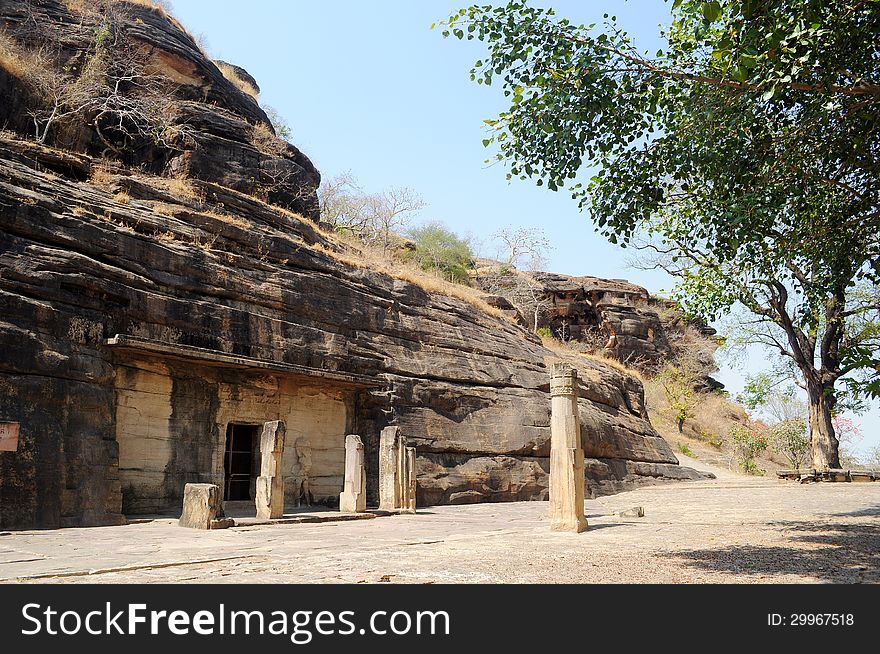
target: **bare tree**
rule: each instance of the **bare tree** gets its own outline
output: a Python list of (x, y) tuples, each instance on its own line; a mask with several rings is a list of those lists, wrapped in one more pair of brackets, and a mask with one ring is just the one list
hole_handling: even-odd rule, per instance
[(420, 195), (412, 189), (399, 187), (392, 187), (380, 193), (370, 194), (364, 192), (353, 175), (348, 172), (324, 182), (319, 190), (322, 220), (339, 230), (351, 232), (368, 245), (381, 245), (384, 252), (388, 250), (394, 233), (405, 228), (426, 205)]
[(290, 160), (291, 145), (282, 137), (275, 119), (269, 114), (271, 123), (259, 122), (251, 128), (250, 141), (259, 152), (265, 156), (260, 165), (260, 178), (255, 189), (257, 197), (267, 202), (273, 202), (276, 193), (283, 192), (283, 204), (289, 206), (305, 201), (311, 205), (312, 187), (300, 181), (301, 169)]
[(529, 271), (536, 272), (546, 265), (547, 255), (552, 248), (549, 240), (540, 228), (504, 228), (492, 235), (497, 247), (497, 263), (486, 268), (478, 275), (476, 280), (479, 286), (489, 293), (503, 297), (511, 303), (529, 323), (534, 332), (538, 330), (542, 318), (548, 314), (553, 305), (552, 299), (545, 291), (544, 285), (532, 275), (518, 270), (522, 265)]
[(530, 316), (533, 331), (538, 332), (541, 319), (547, 315), (553, 306), (552, 298), (545, 292), (544, 286), (528, 275), (518, 275), (519, 283), (515, 285), (510, 300), (523, 314)]
[(527, 319), (533, 331), (537, 332), (541, 321), (549, 312), (553, 305), (552, 299), (545, 291), (544, 286), (532, 276), (505, 265), (495, 265), (481, 271), (476, 278), (476, 282), (485, 292), (505, 298), (516, 308), (523, 317)]
[(176, 107), (173, 88), (167, 78), (149, 71), (145, 52), (128, 38), (121, 28), (124, 19), (119, 12), (125, 10), (113, 3), (101, 3), (88, 15), (96, 24), (94, 47), (84, 55), (80, 65), (61, 66), (59, 59), (61, 47), (57, 34), (49, 29), (28, 34), (28, 46), (18, 43), (7, 34), (2, 35), (5, 47), (17, 57), (20, 63), (21, 78), (41, 104), (29, 112), (34, 125), (35, 139), (44, 144), (57, 126), (71, 119), (86, 120), (92, 124), (98, 137), (107, 149), (117, 154), (136, 142), (150, 142), (169, 147), (185, 130), (175, 124)]
[(508, 267), (524, 267), (528, 270), (535, 271), (539, 270), (546, 265), (547, 255), (552, 248), (550, 241), (542, 230), (538, 228), (504, 228), (495, 233), (493, 237), (500, 245), (499, 260)]
[(419, 194), (409, 188), (393, 187), (377, 195), (371, 196), (368, 203), (373, 229), (382, 245), (383, 251), (387, 251), (391, 241), (391, 236), (394, 231), (403, 228), (425, 207), (425, 203)]
[(321, 219), (336, 229), (360, 234), (367, 227), (367, 196), (360, 187), (354, 175), (349, 171), (330, 179), (324, 180), (318, 191)]

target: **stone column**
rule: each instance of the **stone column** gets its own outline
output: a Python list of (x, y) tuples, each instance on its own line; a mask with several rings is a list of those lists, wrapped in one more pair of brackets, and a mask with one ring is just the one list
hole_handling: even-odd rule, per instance
[(347, 435), (345, 443), (345, 466), (344, 489), (340, 496), (339, 511), (350, 513), (361, 513), (366, 511), (366, 476), (364, 460), (364, 446), (359, 435)]
[(401, 504), (401, 510), (410, 513), (416, 513), (416, 497), (417, 481), (415, 467), (416, 451), (415, 447), (405, 447), (406, 472), (405, 477), (406, 480), (405, 489)]
[(408, 448), (406, 439), (400, 432), (399, 427), (393, 426), (384, 428), (380, 438), (379, 457), (379, 476), (380, 510), (387, 511), (398, 511), (415, 513), (415, 488), (416, 484), (415, 467), (415, 448)]
[(379, 457), (379, 480), (380, 510), (387, 511), (396, 510), (399, 496), (398, 477), (398, 458), (402, 436), (398, 427), (392, 426), (383, 429), (380, 436)]
[(282, 462), (286, 429), (284, 423), (280, 421), (264, 423), (260, 439), (261, 465), (261, 473), (256, 482), (256, 503), (257, 517), (264, 519), (273, 519), (282, 518), (284, 511), (284, 493), (282, 467)]
[(577, 371), (565, 364), (554, 364), (551, 368), (550, 390), (551, 394), (551, 444), (549, 490), (551, 530), (582, 532), (588, 527), (584, 512), (585, 479), (584, 474), (584, 454), (581, 446), (578, 403)]

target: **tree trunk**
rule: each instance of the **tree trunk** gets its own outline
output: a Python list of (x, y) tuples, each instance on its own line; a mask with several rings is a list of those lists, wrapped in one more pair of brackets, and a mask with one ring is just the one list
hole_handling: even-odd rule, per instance
[(808, 383), (807, 390), (809, 401), (809, 417), (811, 441), (812, 465), (816, 470), (826, 470), (840, 467), (839, 452), (839, 442), (835, 435), (832, 419), (832, 410), (834, 403), (833, 392), (829, 393), (832, 389), (826, 388), (818, 384)]
[(678, 431), (679, 433), (683, 433), (683, 428), (685, 420), (684, 418), (678, 418)]

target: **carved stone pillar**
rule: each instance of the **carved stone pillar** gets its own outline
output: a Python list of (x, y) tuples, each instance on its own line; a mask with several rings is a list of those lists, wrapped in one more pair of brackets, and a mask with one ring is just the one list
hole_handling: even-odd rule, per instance
[(395, 426), (383, 428), (380, 439), (379, 456), (379, 476), (380, 510), (415, 513), (415, 494), (416, 486), (415, 463), (415, 448), (408, 448), (406, 439), (400, 432), (400, 428)]
[(284, 423), (280, 421), (273, 421), (264, 424), (260, 439), (261, 465), (261, 473), (256, 482), (256, 503), (257, 517), (264, 519), (274, 519), (281, 518), (284, 513), (284, 492), (282, 468), (282, 462), (286, 429)]
[(347, 435), (345, 443), (345, 465), (344, 488), (340, 496), (340, 512), (359, 513), (366, 511), (366, 476), (364, 460), (364, 446), (359, 435)]
[(554, 364), (551, 368), (551, 443), (549, 491), (551, 530), (582, 532), (588, 527), (584, 512), (584, 492), (585, 488), (584, 455), (581, 447), (578, 402), (577, 371), (565, 364)]

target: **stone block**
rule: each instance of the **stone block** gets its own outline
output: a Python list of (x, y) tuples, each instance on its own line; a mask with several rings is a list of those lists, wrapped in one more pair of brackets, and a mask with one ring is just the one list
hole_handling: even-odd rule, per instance
[(220, 487), (214, 484), (186, 484), (184, 491), (183, 508), (178, 524), (182, 527), (207, 530), (233, 526), (234, 522), (230, 518), (225, 518), (222, 507)]

